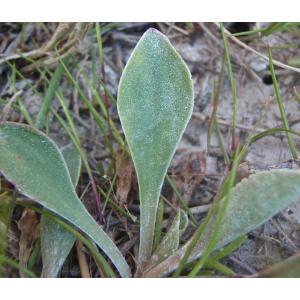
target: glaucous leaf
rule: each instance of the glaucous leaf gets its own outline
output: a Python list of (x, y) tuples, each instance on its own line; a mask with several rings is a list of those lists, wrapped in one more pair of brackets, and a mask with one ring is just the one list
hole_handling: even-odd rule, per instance
[(181, 209), (176, 215), (168, 231), (147, 263), (146, 269), (152, 267), (156, 265), (165, 259), (172, 254), (178, 249), (179, 245), (180, 238), (186, 228), (188, 224), (188, 218), (186, 213)]
[[(41, 277), (48, 278), (58, 277), (57, 276), (64, 262), (71, 250), (74, 244), (76, 239), (74, 235), (60, 225), (49, 217), (42, 215), (40, 224), (41, 236), (41, 248), (43, 264), (42, 275)], [(74, 188), (75, 188), (78, 182), (80, 174), (81, 164), (81, 158), (79, 153), (72, 143), (60, 149), (68, 168)]]
[(19, 191), (25, 195), (38, 202), (46, 208), (62, 217), (80, 229), (85, 233), (101, 248), (114, 264), (122, 277), (129, 277), (131, 274), (130, 269), (121, 253), (114, 243), (90, 215), (76, 194), (73, 184), (64, 159), (60, 151), (55, 143), (51, 139), (41, 132), (22, 124), (8, 122), (0, 123), (0, 170), (5, 177), (16, 186)]
[(193, 103), (193, 91), (191, 75), (185, 63), (166, 37), (156, 29), (149, 29), (142, 37), (135, 48), (123, 72), (119, 86), (117, 106), (121, 122), (138, 177), (140, 201), (140, 240), (139, 259), (141, 266), (149, 259), (151, 254), (158, 202), (164, 178), (168, 167), (192, 113)]
[[(220, 231), (219, 240), (215, 248), (215, 251), (241, 236), (251, 231), (294, 202), (300, 200), (300, 171), (292, 170), (275, 170), (257, 173), (246, 179), (244, 179), (233, 188), (232, 195), (227, 207), (222, 227)], [(177, 268), (189, 244), (189, 242), (161, 263), (143, 275), (146, 277), (159, 277), (168, 274)], [(208, 242), (214, 227), (215, 218), (212, 218), (208, 224), (204, 233), (195, 248), (190, 258), (191, 261), (201, 256)]]

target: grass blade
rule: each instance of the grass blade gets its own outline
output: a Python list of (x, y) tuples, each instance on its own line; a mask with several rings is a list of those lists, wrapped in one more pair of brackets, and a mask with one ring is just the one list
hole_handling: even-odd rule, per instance
[(233, 97), (233, 108), (232, 127), (233, 134), (232, 136), (233, 142), (232, 146), (234, 145), (237, 120), (237, 92), (236, 85), (234, 80), (233, 75), (230, 58), (229, 50), (228, 45), (227, 38), (224, 32), (224, 28), (222, 23), (220, 23), (221, 34), (222, 36), (224, 47), (225, 58), (227, 66), (227, 70)]
[[(282, 101), (279, 90), (278, 84), (275, 73), (272, 57), (272, 53), (269, 47), (269, 65), (275, 92), (276, 97), (278, 105), (282, 120), (284, 128), (287, 130), (289, 130), (288, 120), (287, 119)], [(290, 151), (291, 155), (294, 160), (298, 158), (297, 151), (290, 134), (288, 131), (286, 134)]]
[(41, 108), (38, 115), (35, 124), (35, 126), (38, 130), (42, 127), (48, 113), (51, 102), (59, 85), (64, 69), (61, 63), (58, 63), (58, 64), (51, 80), (47, 90), (44, 97)]

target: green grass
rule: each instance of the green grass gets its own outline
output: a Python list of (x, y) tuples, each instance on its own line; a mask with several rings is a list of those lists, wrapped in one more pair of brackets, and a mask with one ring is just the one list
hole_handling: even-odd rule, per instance
[(234, 146), (235, 142), (236, 127), (237, 121), (237, 90), (235, 82), (233, 75), (231, 63), (227, 38), (224, 32), (224, 28), (222, 23), (220, 23), (221, 34), (222, 36), (224, 48), (225, 58), (226, 63), (227, 67), (227, 71), (230, 83), (232, 94), (233, 104), (232, 125), (232, 146)]
[[(23, 116), (28, 124), (33, 125), (33, 121), (31, 117), (22, 100), (21, 101), (21, 97), (17, 97), (17, 101), (19, 108), (20, 111)], [(14, 92), (16, 92), (16, 78), (17, 70), (15, 64), (11, 64), (9, 63), (10, 67), (11, 65), (12, 72), (11, 81), (11, 85), (13, 89)]]
[(227, 165), (229, 165), (230, 161), (230, 160), (228, 156), (227, 150), (225, 149), (224, 140), (221, 133), (217, 118), (217, 113), (222, 84), (223, 84), (224, 75), (225, 63), (225, 57), (223, 54), (221, 71), (218, 77), (218, 84), (214, 79), (213, 90), (213, 108), (209, 124), (207, 138), (207, 152), (209, 155), (210, 151), (210, 145), (211, 137), (214, 127), (216, 133), (223, 156), (224, 160)]
[[(284, 128), (288, 131), (289, 130), (289, 126), (288, 121), (286, 115), (281, 97), (277, 80), (274, 68), (271, 49), (269, 47), (269, 65), (271, 74), (276, 97), (279, 109), (283, 124)], [(289, 132), (286, 133), (286, 134), (290, 151), (292, 157), (295, 161), (298, 158), (297, 151), (294, 143)]]
[(25, 268), (12, 259), (5, 256), (1, 256), (0, 254), (0, 265), (5, 264), (6, 264), (16, 269), (20, 272), (21, 272), (29, 277), (35, 278), (36, 277), (37, 277), (33, 272), (26, 268)]
[[(206, 264), (218, 240), (218, 235), (231, 194), (231, 190), (235, 183), (235, 179), (238, 166), (241, 160), (243, 152), (239, 153), (237, 148), (237, 151), (233, 153), (233, 159), (231, 163), (231, 169), (219, 192), (214, 202), (213, 208), (209, 212), (205, 219), (197, 229), (193, 239), (186, 251), (186, 252), (180, 263), (179, 268), (174, 272), (173, 276), (175, 277), (179, 276), (186, 266), (189, 258), (193, 250), (200, 239), (210, 220), (214, 215), (216, 211), (218, 203), (221, 199), (224, 199), (222, 207), (218, 216), (217, 215), (215, 226), (213, 230), (213, 233), (203, 254), (196, 264), (193, 267), (188, 274), (189, 277), (193, 277), (197, 275)], [(208, 131), (208, 146), (213, 125), (215, 125), (225, 162), (229, 165), (229, 159), (223, 144), (218, 125), (216, 116), (218, 105), (218, 100), (220, 95), (224, 74), (224, 64), (226, 63), (228, 75), (232, 92), (233, 104), (232, 129), (232, 150), (234, 151), (233, 146), (236, 132), (237, 116), (237, 91), (235, 81), (234, 81), (227, 39), (224, 32), (223, 24), (221, 22), (220, 26), (224, 49), (224, 56), (221, 71), (219, 76), (218, 87), (214, 83), (213, 100), (213, 111), (210, 125)], [(222, 269), (222, 264), (216, 261), (212, 261), (209, 267), (213, 266), (220, 271), (220, 267), (226, 274), (233, 274), (224, 266)]]
[(239, 37), (243, 36), (252, 37), (257, 37), (261, 38), (272, 34), (284, 31), (289, 30), (298, 26), (299, 26), (300, 23), (298, 22), (274, 22), (265, 28), (252, 30), (241, 32), (233, 34), (234, 36)]
[(48, 87), (45, 93), (44, 99), (43, 99), (41, 108), (35, 122), (35, 126), (38, 130), (42, 127), (44, 122), (47, 117), (47, 116), (51, 102), (59, 85), (61, 79), (64, 71), (63, 67), (61, 63), (59, 63), (56, 68), (55, 72), (52, 77)]

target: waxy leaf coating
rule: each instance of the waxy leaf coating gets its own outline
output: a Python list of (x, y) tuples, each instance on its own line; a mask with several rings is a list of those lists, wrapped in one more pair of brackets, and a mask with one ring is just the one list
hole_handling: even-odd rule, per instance
[(141, 38), (133, 52), (125, 68), (120, 81), (117, 105), (120, 118), (125, 135), (135, 167), (138, 179), (140, 196), (140, 244), (139, 259), (142, 265), (148, 260), (151, 254), (158, 201), (165, 174), (192, 113), (193, 103), (193, 91), (191, 75), (186, 65), (169, 41), (163, 34), (154, 29), (149, 29)]
[[(267, 171), (254, 174), (238, 183), (232, 190), (232, 196), (228, 203), (223, 222), (219, 235), (219, 240), (215, 248), (217, 250), (243, 235), (251, 231), (268, 220), (294, 202), (299, 201), (300, 197), (300, 171), (294, 170), (276, 169), (278, 170)], [(164, 261), (143, 275), (150, 277), (159, 277), (167, 274), (175, 270), (178, 266), (189, 244), (189, 242)], [(201, 256), (210, 239), (215, 222), (214, 216), (210, 221), (194, 250), (190, 258), (191, 261)], [(218, 215), (218, 211), (214, 215)]]
[[(43, 264), (42, 277), (48, 278), (57, 277), (58, 274), (64, 262), (71, 250), (76, 240), (75, 236), (59, 224), (46, 215), (42, 215), (40, 224), (41, 238), (41, 248)], [(75, 147), (71, 144), (60, 148), (68, 168), (74, 188), (75, 188), (79, 179), (81, 164), (81, 158), (79, 153)]]
[(55, 143), (43, 133), (25, 125), (14, 123), (4, 122), (0, 124), (0, 170), (3, 175), (17, 187), (20, 192), (34, 200), (53, 212), (59, 215), (83, 231), (102, 249), (115, 265), (122, 277), (129, 277), (131, 274), (130, 269), (121, 253), (113, 242), (96, 222), (87, 211), (76, 194), (74, 187), (63, 156)]

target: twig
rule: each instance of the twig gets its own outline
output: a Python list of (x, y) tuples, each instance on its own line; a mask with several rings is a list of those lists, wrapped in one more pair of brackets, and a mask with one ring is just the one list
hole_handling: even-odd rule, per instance
[(174, 22), (166, 22), (166, 23), (169, 27), (166, 33), (167, 34), (168, 34), (172, 31), (170, 30), (175, 30), (187, 36), (189, 35), (189, 32), (185, 30), (184, 29), (177, 26), (177, 24), (176, 26)]
[[(265, 99), (267, 96), (267, 95), (260, 85), (261, 79), (252, 69), (248, 67), (246, 63), (244, 63), (240, 56), (233, 52), (231, 54), (235, 61), (243, 67), (255, 81), (257, 87)], [(223, 44), (221, 43), (221, 39), (219, 39), (207, 28), (205, 24), (201, 23), (199, 23), (199, 25), (208, 36), (213, 40), (215, 44), (221, 47), (223, 47)]]
[[(224, 31), (225, 33), (230, 39), (243, 48), (253, 53), (254, 53), (262, 58), (267, 61), (269, 61), (269, 59), (266, 55), (262, 54), (256, 50), (244, 43), (240, 40), (232, 35), (228, 30), (224, 28)], [(293, 67), (276, 60), (273, 60), (273, 64), (279, 67), (300, 73), (300, 68)], [(214, 24), (219, 28), (220, 28), (219, 24), (217, 23)]]
[(83, 251), (83, 245), (81, 241), (77, 240), (76, 243), (76, 247), (78, 258), (80, 270), (82, 278), (91, 278), (91, 276), (89, 270), (88, 264), (86, 258), (86, 257)]
[(21, 95), (23, 91), (21, 90), (19, 90), (19, 91), (15, 93), (4, 107), (2, 110), (2, 113), (0, 117), (0, 121), (4, 121), (6, 118), (11, 108), (11, 107), (15, 101), (18, 97), (19, 96)]
[(241, 267), (247, 271), (252, 275), (256, 274), (257, 272), (251, 267), (246, 263), (241, 261), (238, 259), (233, 255), (232, 255), (228, 258), (232, 261), (237, 264)]
[(25, 53), (15, 54), (9, 55), (11, 56), (4, 57), (0, 59), (0, 65), (11, 60), (15, 60), (21, 58), (32, 58), (36, 56), (39, 56), (44, 54), (40, 49), (36, 49)]
[[(255, 128), (239, 124), (236, 124), (236, 128), (247, 131), (256, 132), (261, 133), (268, 129), (259, 128)], [(210, 117), (201, 113), (195, 112), (193, 112), (192, 117), (203, 122), (206, 121), (208, 121)], [(219, 124), (222, 125), (229, 127), (232, 127), (232, 123), (221, 119), (218, 116), (218, 120), (217, 118)]]
[(279, 232), (283, 235), (286, 240), (297, 253), (299, 250), (299, 246), (298, 248), (295, 244), (288, 236), (282, 228), (278, 221), (274, 219), (271, 219), (272, 224), (276, 227)]

